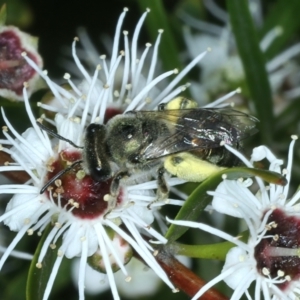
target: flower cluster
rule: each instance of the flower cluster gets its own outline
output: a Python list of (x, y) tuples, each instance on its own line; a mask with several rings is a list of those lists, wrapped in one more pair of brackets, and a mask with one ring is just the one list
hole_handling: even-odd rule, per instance
[[(2, 172), (25, 171), (30, 177), (26, 184), (15, 184), (1, 185), (1, 194), (14, 194), (0, 219), (13, 231), (19, 232), (4, 253), (0, 261), (0, 269), (13, 249), (25, 234), (42, 233), (48, 225), (52, 227), (37, 259), (36, 266), (42, 268), (44, 258), (49, 247), (55, 250), (58, 239), (62, 239), (61, 245), (57, 250), (57, 258), (53, 267), (43, 298), (47, 300), (63, 257), (71, 258), (79, 256), (80, 260), (78, 285), (80, 298), (84, 298), (84, 277), (87, 261), (95, 268), (106, 272), (115, 299), (119, 298), (112, 273), (121, 268), (126, 281), (130, 281), (130, 276), (124, 266), (131, 258), (134, 250), (171, 288), (175, 289), (156, 261), (152, 253), (153, 248), (143, 234), (165, 244), (165, 238), (151, 227), (158, 207), (165, 203), (156, 203), (150, 211), (146, 206), (156, 198), (153, 189), (157, 186), (155, 181), (145, 181), (150, 175), (140, 175), (120, 188), (115, 200), (109, 199), (111, 181), (96, 182), (80, 164), (74, 165), (74, 162), (82, 161), (82, 148), (86, 126), (93, 122), (103, 123), (108, 118), (127, 109), (142, 107), (151, 99), (156, 104), (165, 98), (158, 98), (152, 93), (158, 82), (171, 75), (174, 70), (153, 78), (157, 52), (153, 54), (153, 65), (147, 77), (142, 77), (143, 60), (147, 53), (148, 47), (140, 62), (136, 63), (136, 44), (129, 48), (128, 33), (124, 32), (125, 51), (116, 56), (119, 49), (120, 29), (127, 10), (125, 9), (118, 22), (116, 35), (109, 67), (104, 58), (101, 58), (102, 66), (98, 65), (92, 78), (85, 70), (76, 55), (74, 41), (73, 48), (74, 61), (85, 78), (78, 87), (65, 75), (71, 89), (66, 89), (55, 84), (39, 67), (28, 53), (23, 53), (23, 58), (28, 62), (27, 67), (41, 75), (45, 79), (53, 94), (52, 102), (39, 105), (45, 110), (57, 112), (53, 121), (49, 118), (43, 117), (55, 127), (57, 134), (55, 139), (51, 139), (38, 123), (32, 113), (26, 89), (30, 83), (26, 83), (23, 92), (26, 107), (32, 126), (22, 134), (18, 134), (3, 112), (2, 113), (6, 126), (3, 131), (6, 140), (1, 140), (2, 150), (10, 155), (13, 161), (0, 168)], [(121, 82), (115, 82), (116, 74), (122, 78)], [(102, 69), (103, 82), (97, 78)], [(146, 16), (147, 11), (142, 17), (139, 23), (141, 25)], [(138, 25), (134, 37), (138, 37), (139, 29)], [(170, 186), (180, 182), (174, 179)], [(173, 95), (179, 92), (182, 88), (177, 88)], [(176, 82), (171, 86), (165, 88), (170, 91)], [(42, 188), (49, 182), (46, 191)], [(123, 73), (120, 74), (121, 60)], [(167, 90), (164, 95), (170, 95)], [(66, 136), (69, 140), (61, 139)], [(115, 88), (119, 84), (119, 91)], [(54, 176), (56, 181), (51, 181)], [(158, 95), (161, 97), (164, 91)]]
[[(202, 85), (193, 85), (192, 90), (195, 96), (200, 94), (202, 99), (207, 101), (217, 94), (230, 90), (232, 86), (240, 85), (245, 76), (242, 63), (240, 58), (230, 25), (228, 13), (221, 8), (213, 1), (203, 1), (207, 11), (217, 19), (223, 26), (213, 24), (206, 21), (199, 20), (182, 11), (180, 15), (187, 26), (196, 29), (194, 34), (188, 27), (184, 27), (183, 31), (189, 57), (195, 57), (197, 54), (197, 49), (202, 49), (204, 45), (210, 45), (214, 53), (205, 60), (198, 63), (202, 70), (199, 72)], [(300, 55), (300, 44), (296, 43), (267, 62), (266, 66), (269, 76), (270, 84), (272, 88), (274, 101), (276, 101), (275, 109), (279, 112), (287, 105), (286, 100), (296, 99), (299, 96), (298, 79), (299, 66), (295, 58)], [(283, 34), (283, 30), (280, 26), (276, 26), (269, 31), (260, 41), (260, 47), (263, 52), (266, 52), (279, 36)], [(262, 15), (263, 3), (260, 1), (251, 0), (249, 3), (249, 9), (256, 26), (260, 29), (264, 22)], [(296, 61), (292, 62), (293, 58)]]
[[(169, 100), (185, 89), (186, 85), (177, 87), (178, 83), (183, 77), (207, 52), (202, 53), (170, 82), (158, 91), (158, 84), (169, 76), (176, 74), (177, 70), (170, 71), (154, 77), (157, 60), (157, 50), (162, 32), (160, 30), (150, 62), (150, 69), (143, 68), (150, 47), (148, 43), (139, 60), (137, 56), (137, 41), (141, 27), (149, 10), (144, 13), (139, 21), (133, 36), (133, 41), (130, 47), (127, 30), (123, 32), (125, 50), (119, 50), (122, 24), (128, 9), (124, 9), (118, 21), (111, 57), (107, 63), (105, 56), (100, 56), (100, 60), (92, 76), (86, 71), (76, 53), (77, 37), (72, 46), (73, 59), (84, 79), (77, 86), (71, 79), (70, 74), (64, 74), (69, 88), (58, 85), (50, 79), (46, 71), (42, 71), (36, 61), (26, 52), (22, 52), (22, 57), (34, 71), (44, 79), (51, 91), (39, 105), (44, 112), (41, 118), (36, 120), (32, 112), (28, 97), (29, 82), (24, 83), (23, 96), (27, 113), (32, 125), (23, 133), (19, 135), (2, 110), (2, 115), (6, 125), (3, 129), (2, 151), (8, 154), (12, 160), (0, 168), (1, 172), (24, 171), (30, 176), (25, 184), (13, 184), (1, 185), (0, 193), (13, 195), (0, 219), (6, 225), (17, 234), (2, 256), (0, 262), (0, 268), (26, 233), (31, 236), (36, 231), (40, 236), (50, 226), (49, 232), (36, 260), (36, 268), (42, 268), (47, 251), (57, 251), (57, 257), (45, 290), (44, 299), (48, 298), (63, 257), (71, 258), (80, 257), (78, 284), (80, 300), (84, 298), (84, 279), (87, 263), (97, 270), (107, 274), (114, 299), (119, 298), (113, 273), (120, 269), (123, 273), (125, 281), (130, 281), (131, 277), (125, 267), (135, 251), (173, 291), (175, 288), (155, 259), (152, 253), (154, 249), (149, 240), (154, 239), (161, 244), (166, 244), (166, 239), (150, 225), (159, 217), (158, 208), (166, 204), (182, 205), (182, 201), (169, 199), (162, 202), (153, 202), (156, 198), (154, 191), (157, 187), (155, 175), (142, 173), (120, 185), (117, 195), (110, 196), (111, 179), (99, 182), (91, 176), (85, 152), (86, 142), (86, 128), (92, 123), (104, 124), (115, 115), (133, 109), (138, 110), (145, 107), (149, 109)], [(167, 185), (171, 187), (184, 181), (176, 178), (170, 178)], [(55, 134), (46, 126), (40, 124), (44, 121), (54, 127)], [(117, 166), (113, 165), (113, 170), (117, 171)], [(62, 244), (56, 249), (59, 240)]]
[(300, 194), (298, 190), (289, 200), (288, 195), (291, 176), (294, 146), (297, 136), (292, 136), (292, 141), (290, 145), (287, 167), (282, 170), (283, 161), (276, 158), (272, 152), (265, 146), (254, 148), (250, 162), (235, 150), (227, 146), (229, 150), (233, 152), (249, 167), (253, 169), (253, 163), (265, 159), (269, 162), (269, 170), (286, 176), (288, 184), (284, 186), (273, 184), (265, 185), (260, 178), (255, 178), (257, 189), (255, 194), (251, 189), (254, 183), (252, 179), (242, 180), (227, 180), (226, 175), (215, 191), (207, 192), (213, 197), (212, 206), (215, 210), (223, 214), (243, 219), (247, 225), (249, 232), (249, 237), (246, 243), (237, 238), (210, 226), (200, 223), (185, 221), (169, 221), (175, 224), (203, 230), (225, 239), (235, 245), (227, 254), (221, 274), (209, 282), (194, 295), (193, 299), (197, 299), (211, 287), (219, 281), (224, 280), (228, 286), (234, 290), (231, 299), (240, 299), (244, 293), (251, 298), (248, 290), (252, 282), (255, 282), (255, 299), (297, 299), (300, 290), (299, 281), (299, 237), (297, 233), (299, 228), (299, 202)]
[[(243, 139), (256, 132), (257, 118), (232, 108), (225, 101), (240, 92), (240, 88), (199, 109), (199, 104), (207, 103), (210, 97), (228, 90), (228, 82), (235, 85), (246, 80), (243, 69), (228, 22), (229, 16), (212, 1), (205, 0), (204, 5), (214, 16), (225, 24), (223, 28), (196, 21), (182, 10), (180, 16), (189, 25), (206, 30), (214, 35), (193, 36), (187, 28), (184, 37), (192, 59), (180, 73), (177, 69), (164, 72), (160, 70), (159, 46), (164, 32), (159, 28), (154, 46), (147, 42), (143, 50), (139, 45), (141, 29), (150, 10), (146, 10), (139, 19), (132, 35), (123, 28), (128, 9), (124, 8), (118, 20), (109, 55), (96, 53), (82, 30), (71, 45), (72, 65), (59, 84), (48, 76), (47, 70), (42, 70), (42, 60), (36, 50), (37, 40), (11, 26), (3, 26), (0, 9), (0, 96), (7, 99), (22, 100), (31, 126), (20, 133), (5, 108), (0, 108), (4, 123), (0, 145), (0, 175), (12, 179), (1, 183), (0, 194), (9, 198), (4, 211), (0, 211), (0, 221), (16, 235), (5, 248), (6, 239), (0, 239), (0, 270), (4, 269), (10, 256), (31, 260), (27, 293), (32, 293), (30, 286), (39, 287), (42, 299), (48, 300), (64, 258), (72, 259), (72, 277), (78, 288), (79, 299), (84, 299), (86, 293), (94, 294), (110, 288), (113, 299), (120, 299), (120, 294), (133, 299), (154, 294), (162, 280), (173, 293), (181, 289), (195, 299), (211, 294), (211, 299), (219, 299), (212, 287), (223, 280), (232, 291), (231, 299), (298, 299), (300, 294), (299, 273), (300, 258), (299, 239), (300, 218), (299, 189), (289, 199), (295, 144), (298, 136), (292, 135), (286, 166), (267, 146), (254, 147), (250, 160), (243, 153)], [(224, 260), (223, 268), (215, 278), (204, 284), (175, 258), (176, 254), (194, 257)], [(297, 44), (265, 64), (275, 94), (295, 68), (284, 64), (300, 52)], [(209, 211), (234, 220), (248, 229), (236, 237), (219, 228), (221, 222), (215, 222), (215, 226), (207, 225), (197, 214), (204, 213), (208, 198), (213, 199)], [(227, 241), (220, 245), (184, 245), (177, 240), (184, 232), (184, 227), (195, 228)], [(191, 68), (201, 65), (201, 84), (192, 85), (191, 93), (197, 102), (178, 96), (192, 84), (182, 82)], [(34, 255), (15, 250), (26, 235), (38, 235), (41, 241)], [(282, 32), (279, 27), (275, 27), (261, 40), (260, 47), (264, 52)], [(36, 117), (30, 95), (42, 85), (49, 88), (37, 104), (40, 115)], [(256, 6), (250, 1), (250, 10), (257, 25), (262, 24), (260, 4), (255, 0)], [(185, 193), (191, 186), (177, 187), (188, 181), (204, 182), (190, 195)], [(178, 213), (175, 220), (167, 219), (172, 225), (168, 228), (164, 213), (167, 205), (174, 206), (168, 211)], [(83, 41), (83, 52), (92, 54), (92, 65), (78, 48)], [(210, 51), (214, 47), (216, 59), (202, 60)], [(292, 98), (298, 93), (294, 91), (283, 95)], [(51, 268), (47, 279), (42, 271)], [(284, 115), (279, 118), (282, 124), (287, 120)], [(134, 127), (145, 115), (140, 127)], [(152, 281), (144, 287), (141, 281)], [(219, 251), (225, 244), (228, 251)], [(195, 235), (192, 240), (202, 239)], [(225, 169), (237, 165), (236, 169)]]

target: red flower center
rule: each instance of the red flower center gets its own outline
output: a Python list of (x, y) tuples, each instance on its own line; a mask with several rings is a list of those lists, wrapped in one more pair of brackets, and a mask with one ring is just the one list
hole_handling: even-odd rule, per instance
[[(292, 280), (298, 280), (300, 277), (300, 258), (297, 256), (278, 256), (270, 255), (271, 248), (276, 247), (291, 249), (296, 249), (300, 247), (300, 218), (294, 216), (290, 216), (280, 209), (275, 209), (269, 217), (267, 224), (271, 224), (270, 229), (266, 234), (274, 237), (262, 239), (255, 249), (255, 258), (257, 262), (257, 268), (260, 273), (263, 268), (267, 268), (270, 273), (270, 277), (273, 278), (278, 277), (278, 271), (283, 271), (285, 276), (289, 275)], [(286, 282), (277, 285), (283, 290), (287, 288), (290, 282)]]
[[(50, 188), (55, 203), (72, 210), (73, 214), (83, 219), (93, 219), (106, 214), (109, 208), (109, 202), (104, 200), (105, 196), (110, 193), (110, 186), (112, 179), (102, 182), (96, 181), (90, 176), (84, 173), (84, 172), (80, 163), (73, 168), (62, 175), (52, 184), (48, 187), (48, 197)], [(46, 182), (56, 175), (56, 174), (65, 169), (73, 163), (82, 159), (81, 156), (81, 152), (77, 150), (65, 150), (60, 153), (58, 159), (51, 163), (49, 167), (52, 170), (47, 173)], [(122, 202), (123, 195), (123, 189), (121, 188), (116, 200), (116, 205)]]

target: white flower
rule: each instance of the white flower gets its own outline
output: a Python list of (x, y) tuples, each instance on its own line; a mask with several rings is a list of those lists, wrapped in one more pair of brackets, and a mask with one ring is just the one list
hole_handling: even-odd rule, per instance
[[(76, 55), (75, 41), (72, 46), (74, 61), (85, 79), (77, 86), (67, 73), (64, 77), (69, 84), (69, 88), (59, 86), (49, 78), (46, 71), (41, 71), (37, 65), (23, 52), (24, 59), (45, 79), (53, 95), (52, 102), (39, 104), (45, 111), (43, 118), (55, 127), (55, 132), (69, 141), (55, 138), (50, 139), (47, 133), (37, 124), (30, 107), (25, 87), (23, 91), (26, 108), (32, 126), (22, 134), (16, 132), (2, 110), (3, 118), (7, 125), (4, 129), (5, 140), (0, 141), (3, 146), (2, 150), (10, 155), (16, 162), (0, 167), (1, 172), (25, 171), (31, 178), (24, 184), (6, 184), (0, 186), (0, 193), (13, 195), (0, 219), (12, 230), (18, 232), (0, 259), (0, 270), (14, 248), (27, 232), (31, 236), (35, 231), (40, 235), (49, 224), (52, 228), (41, 249), (36, 266), (41, 269), (47, 251), (57, 251), (57, 258), (53, 267), (44, 295), (44, 299), (48, 298), (63, 257), (71, 258), (80, 257), (78, 285), (80, 299), (84, 299), (84, 279), (87, 262), (100, 271), (105, 270), (114, 299), (119, 298), (113, 273), (119, 268), (127, 282), (131, 277), (124, 265), (132, 258), (132, 248), (170, 288), (174, 287), (152, 254), (154, 248), (149, 240), (155, 240), (162, 244), (166, 243), (166, 239), (151, 226), (155, 218), (161, 223), (156, 209), (167, 203), (175, 205), (182, 205), (182, 201), (171, 199), (153, 203), (156, 198), (154, 191), (157, 187), (157, 180), (148, 181), (152, 174), (138, 174), (126, 181), (126, 185), (121, 184), (118, 194), (115, 198), (109, 195), (111, 179), (104, 182), (94, 180), (86, 169), (81, 166), (82, 150), (85, 140), (85, 129), (92, 123), (104, 123), (111, 108), (117, 108), (111, 115), (134, 109), (151, 109), (163, 102), (167, 102), (181, 92), (186, 86), (175, 87), (182, 78), (207, 52), (201, 54), (169, 83), (164, 89), (157, 93), (157, 84), (176, 72), (172, 71), (154, 77), (154, 72), (157, 59), (157, 46), (153, 53), (149, 71), (143, 69), (144, 56), (148, 53), (147, 47), (138, 62), (136, 55), (137, 39), (141, 26), (148, 11), (143, 14), (135, 31), (131, 47), (129, 47), (128, 34), (124, 34), (124, 49), (118, 57), (121, 26), (128, 9), (124, 9), (118, 21), (109, 67), (102, 56), (102, 65), (96, 67), (94, 75), (90, 76)], [(169, 178), (167, 184), (171, 187), (184, 181), (177, 178)], [(210, 106), (218, 105), (238, 91), (234, 91)], [(115, 86), (116, 78), (120, 76), (119, 66), (121, 71), (121, 85)], [(55, 249), (59, 237), (63, 242), (59, 249)], [(51, 183), (44, 192), (40, 193), (47, 183)], [(53, 121), (49, 112), (56, 113)], [(146, 207), (151, 203), (151, 211)], [(57, 175), (56, 181), (50, 181)], [(160, 34), (156, 43), (159, 44)]]
[[(181, 17), (187, 25), (194, 28), (200, 32), (192, 34), (188, 28), (184, 28), (184, 36), (188, 51), (189, 56), (193, 58), (197, 55), (196, 51), (209, 47), (212, 49), (212, 53), (207, 59), (200, 62), (201, 70), (201, 86), (192, 86), (193, 94), (197, 93), (197, 95), (201, 94), (206, 101), (216, 94), (221, 93), (230, 89), (232, 85), (240, 84), (244, 77), (244, 73), (243, 68), (230, 27), (228, 14), (219, 7), (211, 0), (203, 2), (209, 12), (224, 24), (224, 26), (220, 26), (196, 19), (184, 12), (181, 13)], [(292, 99), (299, 96), (299, 87), (297, 90), (297, 83), (294, 78), (299, 70), (299, 66), (295, 63), (288, 62), (300, 53), (300, 42), (284, 51), (269, 61), (266, 65), (270, 82), (274, 95), (278, 95), (283, 84), (287, 79), (293, 87), (288, 92), (284, 92), (283, 95), (286, 99)], [(260, 42), (260, 47), (262, 51), (266, 51), (277, 37), (281, 34), (283, 29), (279, 27), (275, 27), (266, 34)], [(259, 1), (249, 1), (250, 11), (257, 27), (261, 27), (263, 22), (261, 14), (262, 9)], [(286, 103), (277, 103), (279, 105), (283, 105)]]
[[(108, 211), (108, 202), (104, 201), (105, 195), (109, 193), (109, 183), (94, 182), (90, 176), (78, 177), (82, 172), (80, 168), (72, 170), (61, 176), (59, 180), (55, 182), (56, 186), (44, 193), (40, 194), (41, 189), (47, 180), (63, 168), (61, 164), (67, 161), (76, 160), (81, 155), (79, 150), (69, 145), (64, 141), (51, 140), (37, 125), (29, 108), (28, 113), (33, 127), (28, 129), (23, 135), (17, 134), (3, 113), (4, 119), (10, 132), (15, 135), (15, 140), (7, 132), (3, 132), (7, 139), (0, 142), (13, 146), (2, 150), (10, 154), (16, 163), (1, 167), (0, 171), (26, 171), (31, 177), (28, 183), (23, 185), (9, 184), (0, 186), (0, 192), (13, 195), (0, 219), (13, 231), (18, 232), (15, 238), (4, 253), (0, 261), (0, 269), (16, 245), (27, 232), (31, 236), (35, 231), (42, 232), (47, 225), (54, 222), (54, 226), (48, 236), (40, 252), (37, 267), (42, 267), (44, 257), (49, 246), (54, 249), (58, 238), (62, 235), (62, 246), (57, 250), (58, 256), (54, 266), (43, 299), (47, 299), (63, 257), (72, 258), (76, 256), (81, 256), (79, 283), (78, 281), (80, 298), (83, 299), (84, 295), (83, 275), (87, 262), (87, 258), (95, 253), (100, 247), (104, 266), (106, 270), (114, 298), (119, 299), (113, 276), (112, 262), (107, 258), (112, 255), (115, 259), (115, 263), (122, 271), (128, 281), (130, 277), (124, 266), (127, 261), (122, 260), (128, 255), (129, 248), (133, 248), (145, 261), (172, 289), (174, 288), (152, 255), (153, 247), (141, 237), (143, 233), (163, 243), (167, 242), (159, 233), (149, 226), (154, 220), (153, 211), (146, 207), (156, 198), (153, 189), (157, 186), (155, 181), (143, 183), (141, 188), (137, 183), (121, 188), (117, 201), (117, 205), (112, 211)], [(57, 119), (65, 125), (57, 128), (59, 134), (70, 137), (75, 141), (79, 141), (83, 134), (82, 129), (75, 123), (66, 118), (62, 121), (63, 116), (57, 115)], [(119, 224), (124, 224), (131, 235), (121, 229)], [(106, 228), (112, 228), (115, 234), (108, 234)], [(122, 242), (123, 246), (119, 249), (113, 244)], [(24, 93), (26, 104), (29, 107), (26, 93)], [(164, 203), (158, 203), (152, 206), (160, 206)], [(125, 254), (121, 252), (126, 245)], [(67, 132), (74, 133), (67, 136)]]
[(237, 238), (204, 224), (184, 221), (171, 222), (180, 225), (201, 229), (223, 238), (236, 245), (227, 254), (225, 263), (221, 274), (206, 284), (192, 299), (197, 299), (211, 287), (223, 279), (234, 291), (230, 299), (240, 299), (244, 294), (251, 299), (248, 289), (251, 284), (255, 282), (255, 289), (253, 297), (257, 299), (298, 299), (300, 291), (299, 276), (300, 261), (299, 256), (299, 239), (298, 230), (300, 222), (300, 193), (299, 189), (289, 200), (288, 195), (291, 173), (293, 152), (296, 136), (292, 136), (293, 140), (290, 145), (287, 165), (286, 169), (281, 169), (283, 161), (276, 158), (270, 150), (264, 146), (257, 147), (253, 151), (251, 162), (247, 161), (244, 157), (235, 150), (227, 146), (229, 150), (235, 153), (247, 166), (252, 167), (252, 162), (267, 159), (270, 164), (269, 171), (285, 174), (288, 184), (284, 186), (273, 184), (266, 186), (260, 178), (255, 178), (258, 190), (255, 195), (250, 188), (254, 182), (250, 179), (244, 180), (223, 180), (214, 192), (209, 192), (213, 197), (212, 207), (221, 213), (240, 218), (245, 221), (249, 230), (249, 237), (247, 242), (242, 242)]
[[(147, 207), (156, 197), (153, 190), (157, 188), (157, 181), (149, 181), (149, 175), (136, 176), (121, 187), (114, 206), (110, 207), (107, 197), (110, 192), (110, 182), (95, 182), (78, 164), (65, 173), (59, 174), (76, 161), (81, 160), (82, 150), (65, 141), (56, 138), (52, 139), (38, 126), (30, 108), (25, 88), (23, 92), (26, 107), (32, 126), (21, 135), (16, 132), (2, 110), (3, 117), (7, 125), (4, 129), (5, 140), (0, 140), (3, 146), (2, 150), (10, 155), (15, 162), (0, 168), (0, 172), (26, 171), (31, 178), (24, 184), (6, 184), (0, 186), (0, 193), (13, 195), (0, 219), (13, 231), (17, 234), (0, 259), (0, 268), (26, 233), (31, 235), (35, 232), (42, 233), (48, 224), (53, 226), (39, 254), (37, 268), (43, 267), (43, 259), (49, 247), (55, 249), (58, 238), (62, 238), (62, 245), (56, 250), (58, 255), (44, 294), (44, 299), (48, 298), (63, 257), (71, 258), (80, 256), (80, 267), (78, 283), (80, 300), (84, 298), (84, 277), (87, 260), (92, 256), (93, 266), (106, 271), (108, 280), (115, 300), (119, 298), (113, 274), (116, 269), (121, 269), (125, 280), (130, 280), (130, 276), (124, 265), (130, 260), (132, 248), (172, 290), (174, 287), (153, 256), (153, 247), (143, 236), (156, 240), (160, 243), (166, 243), (166, 239), (151, 226), (156, 214), (156, 207), (163, 206), (165, 202), (152, 203), (150, 211)], [(86, 127), (92, 122), (103, 123), (105, 114), (110, 105), (115, 105), (123, 110), (140, 109), (148, 105), (151, 92), (161, 80), (175, 73), (173, 71), (154, 77), (155, 64), (157, 57), (157, 48), (154, 53), (150, 70), (143, 81), (140, 76), (143, 65), (143, 58), (136, 64), (136, 39), (147, 12), (143, 15), (135, 32), (133, 46), (129, 47), (127, 33), (124, 34), (125, 50), (118, 57), (120, 29), (127, 10), (126, 8), (119, 19), (109, 67), (103, 58), (102, 67), (98, 65), (92, 78), (83, 67), (76, 55), (74, 41), (73, 48), (73, 57), (85, 80), (77, 87), (66, 74), (65, 77), (70, 85), (68, 90), (56, 84), (23, 52), (23, 56), (32, 67), (45, 79), (53, 94), (53, 101), (59, 105), (40, 104), (46, 111), (61, 112), (56, 114), (54, 121), (44, 116), (47, 121), (55, 126), (57, 133), (80, 147), (83, 143)], [(182, 91), (184, 87), (173, 88), (197, 61), (203, 57), (203, 53), (183, 71), (163, 90), (152, 99), (151, 107), (169, 100)], [(117, 92), (114, 83), (121, 60), (124, 60), (122, 84)], [(45, 184), (54, 176), (60, 174), (56, 179), (43, 194), (39, 193)], [(183, 181), (172, 177), (168, 182), (169, 187), (178, 184)], [(167, 199), (167, 203), (182, 204), (177, 200)], [(100, 80), (98, 76), (101, 71), (104, 79)]]
[[(115, 275), (117, 287), (121, 295), (131, 299), (140, 299), (141, 297), (145, 297), (150, 296), (156, 293), (158, 289), (161, 284), (161, 282), (155, 272), (133, 257), (126, 267), (128, 271), (132, 276), (132, 280), (129, 282), (124, 281), (123, 275), (121, 272), (117, 272)], [(85, 283), (86, 293), (93, 295), (98, 294), (105, 291), (109, 289), (109, 285), (107, 277), (105, 274), (97, 272), (91, 268), (92, 267), (87, 266), (86, 271), (86, 278)], [(76, 260), (72, 267), (72, 276), (75, 282), (79, 281), (78, 280), (79, 268), (79, 260)]]
[[(126, 7), (118, 20), (112, 49), (112, 53), (108, 61), (105, 55), (100, 55), (93, 77), (88, 73), (79, 59), (76, 53), (76, 37), (72, 47), (72, 54), (77, 67), (80, 72), (83, 79), (77, 86), (71, 79), (70, 74), (65, 74), (64, 78), (71, 88), (71, 92), (64, 89), (51, 81), (48, 76), (46, 71), (42, 72), (29, 58), (25, 57), (29, 64), (45, 79), (53, 94), (55, 105), (49, 105), (42, 103), (39, 105), (47, 110), (64, 113), (68, 113), (70, 105), (75, 110), (77, 115), (82, 115), (83, 119), (87, 118), (89, 122), (96, 122), (103, 123), (106, 108), (111, 107), (116, 107), (122, 110), (138, 110), (142, 109), (146, 110), (156, 108), (158, 104), (168, 102), (187, 88), (189, 84), (178, 86), (178, 84), (190, 70), (194, 66), (206, 55), (207, 51), (203, 51), (180, 72), (176, 69), (166, 72), (162, 74), (156, 75), (158, 56), (158, 49), (163, 30), (159, 30), (158, 37), (153, 48), (152, 56), (149, 59), (151, 44), (147, 43), (145, 49), (139, 58), (138, 55), (138, 40), (141, 28), (146, 17), (150, 10), (147, 10), (140, 19), (133, 34), (132, 41), (130, 45), (128, 31), (123, 30), (123, 37), (121, 35), (123, 22), (128, 10)], [(159, 88), (161, 83), (171, 76), (178, 73), (178, 75), (161, 89)], [(123, 39), (124, 48), (120, 48), (122, 37)], [(146, 57), (150, 61), (150, 65), (145, 63)]]

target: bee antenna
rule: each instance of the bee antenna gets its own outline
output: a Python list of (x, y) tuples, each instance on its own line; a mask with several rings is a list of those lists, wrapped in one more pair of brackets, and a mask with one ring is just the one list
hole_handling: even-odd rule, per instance
[(70, 165), (70, 166), (65, 169), (64, 169), (59, 172), (48, 181), (43, 187), (40, 191), (40, 194), (43, 194), (48, 187), (56, 180), (64, 174), (71, 170), (72, 169), (78, 164), (82, 162), (82, 160), (77, 160), (79, 161), (76, 161)]
[(36, 123), (40, 128), (48, 133), (54, 137), (58, 138), (59, 139), (67, 142), (76, 148), (84, 149), (83, 148), (83, 147), (77, 145), (70, 140), (66, 138), (65, 138), (57, 133), (56, 133), (44, 125), (39, 121), (36, 122)]

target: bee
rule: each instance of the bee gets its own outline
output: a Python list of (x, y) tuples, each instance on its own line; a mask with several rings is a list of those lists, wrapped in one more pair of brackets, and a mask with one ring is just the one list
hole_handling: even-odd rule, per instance
[[(159, 106), (157, 111), (130, 111), (124, 114), (113, 117), (106, 125), (93, 123), (88, 126), (85, 135), (83, 150), (83, 159), (74, 163), (82, 163), (85, 172), (98, 181), (105, 181), (112, 178), (111, 189), (111, 196), (116, 197), (121, 182), (138, 174), (152, 172), (157, 174), (157, 199), (161, 200), (167, 197), (169, 190), (165, 177), (166, 172), (185, 180), (195, 182), (201, 182), (210, 175), (224, 168), (236, 165), (239, 161), (221, 143), (225, 143), (235, 148), (239, 148), (242, 140), (252, 135), (257, 131), (255, 127), (258, 120), (254, 117), (231, 108), (199, 108), (196, 102), (183, 97), (179, 97)], [(113, 172), (112, 164), (118, 167), (118, 172)], [(45, 190), (51, 183), (48, 182), (41, 192)]]

